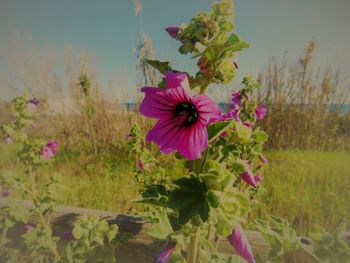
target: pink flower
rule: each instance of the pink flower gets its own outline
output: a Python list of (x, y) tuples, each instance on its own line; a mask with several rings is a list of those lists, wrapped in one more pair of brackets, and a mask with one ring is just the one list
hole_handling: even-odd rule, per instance
[(257, 183), (255, 178), (250, 172), (246, 171), (246, 172), (240, 174), (241, 179), (248, 184), (254, 187), (257, 187)]
[(246, 121), (242, 123), (243, 125), (251, 129), (254, 128), (254, 124), (252, 122)]
[(255, 117), (258, 121), (259, 120), (263, 119), (266, 114), (267, 110), (266, 106), (263, 104), (261, 104), (255, 108)]
[(260, 154), (259, 157), (260, 161), (265, 164), (268, 163), (268, 160), (264, 155)]
[(57, 150), (56, 148), (59, 142), (52, 140), (50, 141), (40, 149), (40, 154), (42, 158), (46, 160), (50, 158), (59, 152)]
[(169, 26), (165, 28), (165, 29), (172, 38), (177, 39), (178, 39), (178, 35), (180, 28), (175, 26)]
[(38, 128), (37, 127), (37, 124), (35, 123), (31, 123), (31, 127), (34, 129)]
[(252, 251), (251, 247), (245, 236), (241, 227), (234, 227), (231, 234), (228, 238), (229, 243), (230, 243), (237, 253), (240, 256), (246, 260), (250, 263), (255, 263), (255, 260)]
[(162, 249), (157, 257), (154, 262), (157, 263), (164, 263), (168, 262), (169, 259), (174, 250), (175, 250), (176, 246), (174, 243), (167, 242), (165, 246)]
[(190, 97), (185, 90), (189, 88), (187, 77), (185, 73), (165, 72), (166, 84), (166, 90), (154, 87), (144, 87), (140, 90), (145, 93), (145, 97), (142, 102), (139, 109), (140, 113), (148, 117), (159, 119), (157, 123), (152, 130), (147, 133), (146, 140), (156, 142), (160, 147), (161, 152), (166, 154), (177, 150), (183, 156), (190, 160), (193, 160), (200, 157), (201, 153), (207, 148), (208, 142), (208, 136), (206, 127), (210, 118), (216, 118), (221, 112), (218, 106), (210, 97), (202, 94)]
[(5, 143), (8, 144), (12, 144), (13, 143), (13, 139), (12, 136), (8, 135), (6, 135), (5, 138)]
[(231, 101), (232, 103), (232, 108), (238, 108), (240, 107), (242, 102), (241, 101), (241, 96), (239, 92), (233, 91), (231, 95), (232, 97)]
[(143, 171), (144, 167), (143, 168), (143, 164), (141, 160), (138, 160), (137, 165), (138, 169), (141, 171)]
[(25, 227), (26, 232), (32, 232), (30, 231), (34, 230), (35, 226), (34, 226), (30, 224), (27, 224), (23, 227)]
[(258, 184), (262, 181), (262, 178), (260, 174), (258, 173), (257, 173), (254, 178), (257, 185)]

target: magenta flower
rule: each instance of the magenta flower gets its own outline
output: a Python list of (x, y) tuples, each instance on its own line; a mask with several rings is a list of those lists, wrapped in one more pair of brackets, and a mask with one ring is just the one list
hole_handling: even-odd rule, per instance
[(242, 102), (241, 101), (241, 96), (239, 92), (233, 91), (231, 95), (232, 97), (231, 102), (232, 102), (231, 106), (232, 104), (232, 108), (238, 108), (240, 107)]
[(165, 28), (165, 29), (172, 38), (177, 39), (178, 39), (178, 35), (180, 28), (175, 26), (169, 26)]
[(137, 165), (138, 169), (141, 171), (143, 171), (144, 167), (143, 168), (143, 164), (141, 160), (138, 160)]
[(252, 122), (246, 121), (241, 123), (243, 124), (243, 125), (251, 129), (254, 128), (254, 124)]
[(259, 120), (263, 119), (267, 112), (267, 109), (265, 105), (263, 104), (261, 104), (255, 108), (255, 117), (258, 121)]
[(52, 140), (50, 141), (40, 149), (40, 154), (42, 158), (46, 160), (50, 158), (59, 152), (57, 150), (56, 148), (59, 142)]
[(262, 178), (260, 174), (258, 173), (257, 173), (254, 178), (257, 185), (258, 184), (262, 181)]
[(166, 154), (177, 150), (183, 156), (190, 160), (193, 160), (200, 157), (201, 153), (207, 148), (208, 142), (208, 136), (206, 127), (210, 118), (216, 118), (221, 112), (218, 106), (210, 97), (201, 94), (190, 97), (185, 90), (189, 88), (186, 73), (165, 72), (166, 84), (166, 90), (154, 87), (144, 87), (140, 90), (145, 93), (145, 97), (142, 102), (139, 109), (140, 113), (148, 117), (159, 119), (157, 123), (152, 130), (147, 133), (146, 140), (154, 142), (159, 145), (161, 152)]
[(264, 155), (260, 154), (259, 157), (260, 161), (265, 164), (268, 163), (268, 160)]
[(168, 242), (167, 242), (165, 246), (164, 246), (155, 260), (154, 263), (164, 263), (168, 262), (169, 259), (171, 255), (175, 249), (176, 248), (176, 244)]
[(245, 236), (241, 227), (234, 227), (231, 234), (228, 238), (229, 243), (230, 243), (237, 253), (240, 256), (246, 260), (250, 263), (255, 263), (255, 261), (251, 247)]
[(8, 144), (12, 144), (13, 143), (13, 139), (12, 136), (8, 135), (6, 135), (5, 138), (5, 143)]
[(38, 128), (37, 127), (37, 124), (35, 123), (31, 123), (31, 127), (34, 129)]
[(255, 177), (251, 174), (252, 173), (247, 171), (245, 172), (240, 174), (241, 179), (248, 184), (254, 187), (257, 187), (257, 183)]

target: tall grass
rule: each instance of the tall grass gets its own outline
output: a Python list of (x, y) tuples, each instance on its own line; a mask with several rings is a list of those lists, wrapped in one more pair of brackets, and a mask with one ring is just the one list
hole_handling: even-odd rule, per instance
[(341, 222), (345, 222), (350, 225), (350, 182), (349, 178), (350, 160), (350, 155), (346, 152), (323, 152), (311, 150), (281, 150), (277, 151), (269, 151), (267, 155), (271, 161), (264, 173), (263, 189), (259, 193), (259, 198), (266, 205), (263, 207), (258, 207), (252, 217), (259, 217), (263, 216), (265, 212), (288, 219), (294, 227), (303, 232), (310, 230), (313, 224), (319, 224), (330, 230), (334, 230)]
[(285, 148), (314, 149), (337, 149), (346, 147), (350, 150), (350, 144), (344, 144), (344, 139), (350, 136), (350, 131), (349, 127), (350, 119), (350, 113), (343, 113), (339, 112), (339, 106), (347, 102), (349, 87), (344, 86), (340, 81), (339, 74), (329, 69), (323, 71), (319, 69), (315, 71), (312, 67), (312, 62), (314, 51), (317, 45), (313, 42), (309, 42), (305, 53), (296, 64), (290, 64), (285, 60), (280, 64), (274, 59), (268, 67), (267, 72), (259, 75), (259, 81), (262, 87), (258, 95), (259, 99), (268, 105), (269, 113), (265, 119), (261, 122), (262, 127), (269, 134), (270, 138), (267, 147), (276, 149)]

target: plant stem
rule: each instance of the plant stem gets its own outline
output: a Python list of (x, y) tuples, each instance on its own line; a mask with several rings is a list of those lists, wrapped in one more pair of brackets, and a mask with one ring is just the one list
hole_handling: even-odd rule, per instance
[(200, 227), (194, 226), (190, 237), (190, 242), (189, 247), (187, 253), (187, 262), (190, 263), (195, 263), (197, 262), (198, 248), (198, 243)]

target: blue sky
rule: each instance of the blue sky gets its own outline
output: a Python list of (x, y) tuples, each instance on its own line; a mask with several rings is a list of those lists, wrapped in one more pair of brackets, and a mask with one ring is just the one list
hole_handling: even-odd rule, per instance
[[(12, 28), (31, 35), (38, 45), (42, 47), (49, 44), (59, 51), (69, 44), (77, 50), (83, 47), (96, 55), (97, 65), (101, 74), (101, 79), (107, 79), (111, 74), (116, 76), (123, 72), (127, 72), (128, 86), (130, 99), (134, 99), (135, 83), (135, 55), (131, 52), (138, 36), (138, 20), (134, 15), (134, 0), (0, 0), (0, 41), (6, 41)], [(240, 68), (238, 78), (246, 74), (255, 74), (265, 69), (269, 59), (273, 56), (282, 57), (284, 51), (288, 51), (288, 56), (291, 61), (296, 60), (298, 55), (302, 53), (308, 41), (312, 39), (318, 43), (315, 65), (323, 67), (331, 66), (342, 71), (345, 76), (350, 72), (350, 0), (236, 0), (236, 30), (242, 38), (251, 43), (252, 47), (242, 52), (239, 58)], [(166, 25), (176, 25), (187, 21), (196, 13), (201, 10), (210, 10), (211, 0), (142, 0), (142, 8), (143, 30), (152, 37), (157, 59), (173, 58), (176, 68), (190, 69), (189, 57), (177, 54), (178, 43), (169, 37), (163, 29)]]

